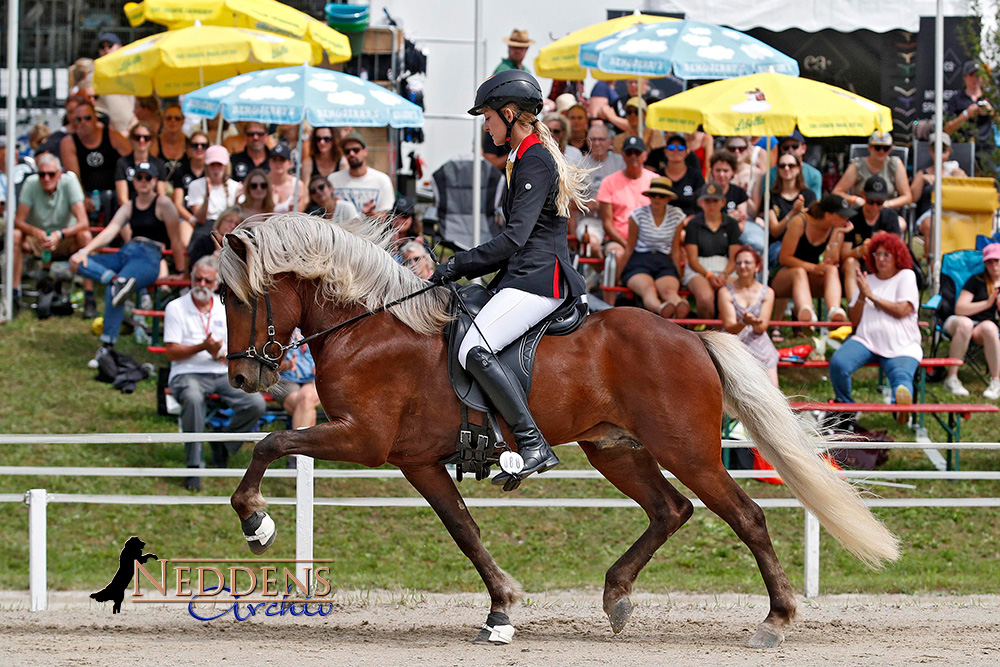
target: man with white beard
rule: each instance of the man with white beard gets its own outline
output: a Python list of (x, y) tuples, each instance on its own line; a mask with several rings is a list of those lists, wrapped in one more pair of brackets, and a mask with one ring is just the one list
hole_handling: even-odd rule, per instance
[[(191, 292), (167, 304), (164, 317), (164, 339), (167, 355), (171, 362), (169, 385), (172, 396), (182, 405), (181, 424), (182, 432), (204, 432), (206, 413), (205, 402), (208, 395), (215, 394), (234, 411), (226, 432), (250, 432), (266, 409), (261, 394), (249, 394), (232, 387), (228, 382), (227, 353), (227, 326), (225, 309), (215, 291), (218, 286), (218, 264), (215, 256), (204, 256), (191, 267)], [(229, 454), (239, 451), (241, 442), (212, 443), (212, 467), (227, 467)], [(202, 442), (187, 442), (184, 446), (188, 468), (203, 468)], [(186, 477), (185, 487), (191, 490), (200, 490), (200, 477)]]

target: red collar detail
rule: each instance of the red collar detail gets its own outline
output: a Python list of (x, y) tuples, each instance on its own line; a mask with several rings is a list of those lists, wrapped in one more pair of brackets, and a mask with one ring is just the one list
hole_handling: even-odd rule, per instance
[(541, 142), (537, 135), (533, 134), (533, 133), (524, 138), (517, 149), (516, 158), (520, 159), (528, 148), (536, 144), (540, 144)]

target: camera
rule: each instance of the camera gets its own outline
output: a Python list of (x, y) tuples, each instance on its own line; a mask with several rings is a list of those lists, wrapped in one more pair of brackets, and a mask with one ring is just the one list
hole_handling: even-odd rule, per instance
[(976, 102), (977, 106), (978, 106), (982, 108), (987, 108), (989, 107), (989, 103), (986, 99), (981, 99)]

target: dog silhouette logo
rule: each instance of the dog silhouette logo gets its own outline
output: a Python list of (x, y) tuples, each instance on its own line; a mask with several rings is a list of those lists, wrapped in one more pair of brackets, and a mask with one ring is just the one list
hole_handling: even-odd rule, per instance
[(108, 585), (100, 591), (91, 594), (89, 597), (99, 602), (114, 601), (112, 614), (120, 613), (122, 601), (124, 600), (125, 592), (131, 583), (135, 569), (135, 560), (144, 565), (149, 559), (158, 560), (155, 554), (143, 554), (142, 550), (146, 545), (138, 536), (132, 536), (127, 540), (120, 554), (118, 569)]

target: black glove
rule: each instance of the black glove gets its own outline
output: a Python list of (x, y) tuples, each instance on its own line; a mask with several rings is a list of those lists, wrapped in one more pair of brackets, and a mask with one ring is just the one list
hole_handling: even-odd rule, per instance
[(448, 262), (438, 265), (429, 280), (433, 284), (441, 286), (455, 281), (458, 277), (453, 260), (449, 260)]

